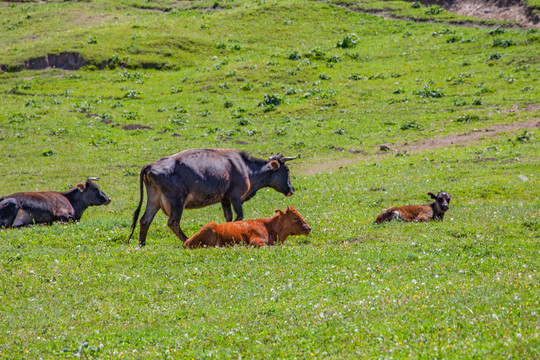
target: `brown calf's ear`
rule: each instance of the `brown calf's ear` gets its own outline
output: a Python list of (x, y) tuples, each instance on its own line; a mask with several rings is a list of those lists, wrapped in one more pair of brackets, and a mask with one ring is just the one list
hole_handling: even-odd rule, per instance
[(274, 211), (276, 212), (274, 213), (279, 213), (281, 215), (285, 214), (284, 213), (282, 210), (278, 209)]
[(280, 166), (279, 162), (275, 160), (272, 160), (269, 165), (270, 165), (273, 170), (274, 171), (278, 170)]
[(86, 184), (82, 183), (78, 184), (77, 183), (77, 187), (81, 192), (85, 190), (86, 186)]
[(436, 194), (435, 196), (432, 192), (428, 192), (427, 195), (429, 195), (431, 198), (436, 199)]

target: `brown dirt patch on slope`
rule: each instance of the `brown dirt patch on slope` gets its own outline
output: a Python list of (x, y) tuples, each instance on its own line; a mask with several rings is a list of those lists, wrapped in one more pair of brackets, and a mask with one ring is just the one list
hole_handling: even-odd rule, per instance
[[(452, 134), (444, 137), (430, 138), (419, 141), (409, 144), (400, 144), (390, 145), (392, 151), (378, 152), (375, 154), (380, 156), (391, 155), (401, 152), (413, 153), (414, 152), (432, 150), (450, 146), (470, 144), (481, 140), (486, 137), (493, 137), (501, 133), (518, 130), (540, 128), (540, 120), (534, 119), (529, 121), (503, 125), (496, 125), (479, 130), (475, 130), (460, 134)], [(312, 175), (323, 172), (323, 173), (335, 171), (342, 167), (354, 164), (366, 158), (366, 156), (352, 158), (329, 160), (300, 169), (296, 172), (302, 175)]]
[(461, 15), (484, 19), (510, 21), (516, 22), (525, 27), (540, 27), (539, 20), (520, 0), (445, 0), (441, 1), (426, 0), (420, 1), (426, 5), (440, 5), (448, 11)]
[[(507, 27), (540, 28), (540, 18), (534, 13), (532, 9), (525, 7), (523, 3), (519, 0), (445, 0), (441, 1), (433, 0), (420, 0), (420, 2), (426, 6), (438, 5), (448, 11), (461, 15), (487, 20), (499, 20), (512, 22), (516, 25), (509, 24), (503, 25)], [(334, 3), (333, 5), (352, 11), (367, 13), (389, 19), (420, 22), (427, 22), (436, 21), (436, 19), (430, 20), (431, 19), (412, 18), (396, 15), (391, 13), (391, 9), (363, 9), (353, 4), (345, 2), (341, 3)], [(485, 24), (481, 22), (465, 21), (441, 21), (452, 25), (473, 26), (494, 26)]]

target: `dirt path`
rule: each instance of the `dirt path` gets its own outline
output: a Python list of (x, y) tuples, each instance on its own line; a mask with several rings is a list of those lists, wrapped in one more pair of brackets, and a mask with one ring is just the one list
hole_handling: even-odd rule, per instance
[[(526, 129), (540, 128), (540, 120), (534, 119), (529, 121), (505, 125), (496, 125), (486, 128), (480, 130), (476, 130), (460, 134), (454, 134), (443, 137), (425, 139), (409, 144), (388, 145), (393, 151), (381, 152), (376, 152), (375, 155), (385, 156), (386, 155), (394, 155), (400, 152), (405, 152), (409, 153), (437, 149), (455, 145), (462, 145), (477, 142), (486, 137), (493, 137), (505, 132)], [(352, 158), (329, 160), (316, 164), (309, 165), (296, 171), (302, 175), (313, 175), (321, 172), (325, 173), (335, 171), (344, 166), (351, 165), (366, 159), (367, 155), (363, 155)]]

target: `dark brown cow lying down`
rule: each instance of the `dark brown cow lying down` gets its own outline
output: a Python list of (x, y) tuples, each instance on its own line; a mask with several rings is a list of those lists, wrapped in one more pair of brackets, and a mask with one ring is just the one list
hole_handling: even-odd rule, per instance
[(431, 192), (427, 192), (435, 201), (429, 204), (423, 205), (410, 205), (398, 207), (392, 207), (386, 210), (377, 217), (374, 223), (380, 223), (396, 219), (409, 222), (416, 221), (427, 222), (433, 220), (443, 220), (445, 212), (449, 209), (449, 205), (451, 198), (450, 194), (441, 191), (436, 196)]
[(106, 205), (110, 203), (110, 198), (91, 180), (97, 180), (97, 178), (88, 178), (85, 183), (78, 184), (74, 189), (64, 192), (47, 191), (29, 192), (22, 192), (13, 194), (0, 198), (0, 227), (20, 227), (35, 224), (45, 223), (50, 224), (56, 221), (79, 221), (83, 213), (88, 206)]
[(311, 228), (294, 207), (289, 207), (284, 211), (280, 210), (276, 210), (276, 215), (270, 218), (240, 221), (218, 224), (212, 222), (207, 224), (197, 233), (187, 240), (184, 245), (189, 248), (206, 247), (229, 246), (242, 243), (257, 247), (272, 245), (277, 242), (282, 243), (286, 240), (289, 235), (309, 235)]

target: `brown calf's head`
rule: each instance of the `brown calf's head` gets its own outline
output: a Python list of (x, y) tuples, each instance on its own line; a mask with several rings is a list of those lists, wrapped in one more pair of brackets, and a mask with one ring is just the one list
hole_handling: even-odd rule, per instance
[(111, 200), (98, 186), (93, 180), (98, 180), (98, 178), (94, 178), (88, 177), (85, 183), (78, 184), (77, 186), (83, 194), (83, 198), (86, 204), (90, 206), (105, 205), (109, 204)]
[(282, 193), (287, 196), (291, 196), (294, 194), (295, 190), (291, 183), (290, 178), (290, 174), (289, 169), (285, 163), (287, 161), (295, 159), (297, 157), (284, 157), (278, 154), (269, 158), (269, 162), (268, 164), (271, 169), (273, 173), (272, 173), (269, 186)]
[(427, 194), (431, 196), (431, 198), (435, 199), (436, 208), (442, 213), (446, 212), (449, 208), (449, 204), (451, 199), (451, 195), (448, 193), (443, 191), (439, 191), (437, 195), (435, 195), (431, 192), (427, 192), (429, 193)]
[(295, 207), (291, 206), (284, 211), (278, 209), (274, 211), (279, 214), (279, 216), (282, 220), (282, 225), (284, 231), (291, 235), (308, 235), (312, 229), (309, 225), (302, 217), (298, 212)]

